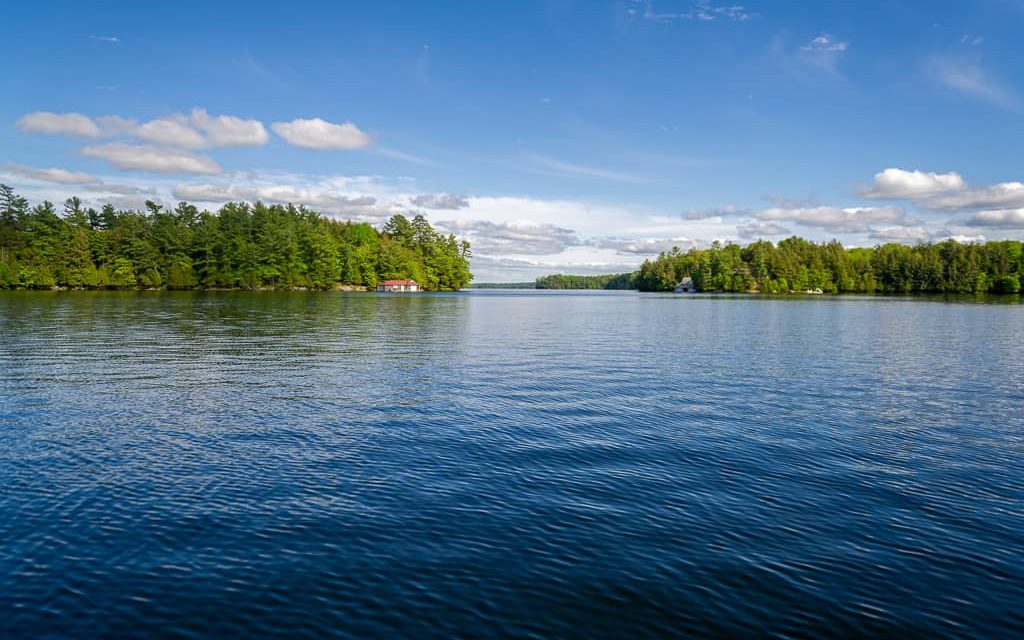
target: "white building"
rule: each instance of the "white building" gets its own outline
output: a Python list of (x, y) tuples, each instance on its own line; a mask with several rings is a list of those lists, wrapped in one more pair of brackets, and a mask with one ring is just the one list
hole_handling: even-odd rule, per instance
[(376, 292), (418, 292), (420, 288), (417, 282), (413, 280), (388, 280), (380, 281), (376, 286)]

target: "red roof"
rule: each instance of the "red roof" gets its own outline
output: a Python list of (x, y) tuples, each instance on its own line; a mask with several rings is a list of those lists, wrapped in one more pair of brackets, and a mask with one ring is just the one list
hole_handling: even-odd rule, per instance
[(418, 285), (414, 280), (384, 280), (378, 283), (384, 285), (397, 286), (401, 286)]

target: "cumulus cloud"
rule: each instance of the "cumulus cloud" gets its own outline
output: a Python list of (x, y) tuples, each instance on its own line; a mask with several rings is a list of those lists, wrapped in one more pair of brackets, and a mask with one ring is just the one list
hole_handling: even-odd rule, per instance
[(421, 194), (410, 199), (411, 204), (415, 206), (427, 209), (446, 210), (455, 210), (465, 208), (469, 206), (469, 202), (466, 196), (450, 194)]
[(99, 129), (103, 137), (113, 137), (133, 134), (138, 126), (137, 120), (122, 117), (117, 115), (98, 116), (93, 120)]
[(910, 226), (918, 223), (910, 218), (901, 207), (850, 207), (844, 208), (827, 206), (805, 208), (778, 208), (768, 209), (757, 213), (756, 217), (763, 221), (788, 221), (808, 227), (815, 227), (835, 232), (859, 233), (869, 231), (873, 224), (888, 224), (892, 226)]
[(580, 241), (575, 231), (550, 224), (527, 221), (494, 222), (485, 220), (452, 220), (436, 222), (436, 226), (443, 231), (465, 237), (471, 242), (476, 253), (486, 255), (503, 254), (526, 255), (543, 255), (559, 253), (571, 246), (579, 245)]
[(207, 146), (207, 140), (190, 125), (188, 119), (180, 114), (168, 117), (152, 120), (137, 127), (133, 133), (136, 137), (145, 142), (157, 145), (196, 149)]
[(1024, 229), (1024, 208), (1016, 209), (988, 210), (978, 212), (966, 220), (964, 224), (974, 227), (986, 227), (1006, 229)]
[(697, 241), (684, 237), (675, 238), (655, 238), (639, 239), (605, 238), (598, 240), (596, 244), (597, 248), (614, 249), (618, 255), (639, 255), (643, 256), (654, 255), (671, 251), (675, 248), (684, 251), (697, 246)]
[(260, 201), (272, 203), (302, 205), (332, 213), (354, 213), (363, 208), (371, 207), (377, 203), (377, 198), (370, 196), (349, 196), (332, 193), (325, 189), (293, 185), (250, 185), (179, 183), (173, 188), (173, 196), (178, 199), (221, 204), (230, 201)]
[(695, 221), (741, 215), (746, 215), (745, 211), (738, 209), (735, 205), (727, 204), (719, 208), (700, 210), (691, 209), (680, 214), (681, 219), (691, 221)]
[(737, 232), (740, 238), (749, 239), (771, 236), (783, 235), (791, 233), (790, 229), (778, 224), (769, 222), (754, 222), (737, 226)]
[(275, 122), (271, 126), (276, 133), (291, 145), (309, 149), (322, 150), (347, 150), (362, 149), (368, 147), (372, 141), (369, 135), (360, 130), (355, 124), (348, 122), (341, 124), (330, 123), (319, 118), (311, 119), (296, 119), (289, 122)]
[(875, 174), (873, 185), (861, 192), (862, 197), (881, 199), (916, 199), (965, 189), (967, 185), (963, 178), (956, 172), (943, 173), (925, 172), (919, 170), (909, 171), (897, 168), (888, 168)]
[(122, 196), (155, 196), (159, 193), (155, 188), (150, 187), (102, 182), (91, 183), (84, 186), (85, 190), (96, 193), (116, 194)]
[(973, 209), (982, 208), (1005, 209), (1024, 207), (1024, 183), (1017, 181), (1001, 183), (988, 187), (967, 190), (962, 192), (937, 197), (927, 200), (924, 204), (931, 208), (954, 209)]
[(257, 146), (267, 143), (269, 135), (261, 122), (228, 115), (211, 116), (203, 109), (195, 108), (190, 115), (175, 114), (151, 120), (142, 124), (136, 120), (114, 115), (109, 115), (92, 118), (76, 113), (59, 114), (47, 112), (37, 112), (24, 115), (17, 123), (22, 130), (35, 133), (71, 135), (90, 138), (133, 138), (149, 144), (190, 149), (236, 146)]
[(99, 138), (103, 133), (93, 120), (88, 117), (78, 113), (33, 112), (21, 117), (16, 124), (21, 130), (32, 133), (39, 133), (55, 135), (68, 135), (91, 138)]
[(980, 234), (974, 235), (956, 234), (947, 229), (944, 229), (932, 235), (931, 242), (939, 242), (951, 240), (961, 244), (982, 243), (986, 242), (986, 236)]
[(12, 163), (5, 164), (5, 169), (11, 173), (18, 176), (46, 182), (65, 184), (83, 184), (100, 182), (99, 178), (90, 174), (82, 172), (74, 172), (59, 168), (39, 168)]
[(114, 143), (87, 147), (82, 150), (83, 155), (104, 159), (118, 169), (133, 169), (157, 173), (177, 173), (216, 174), (221, 172), (220, 166), (210, 158), (179, 149), (170, 149), (144, 145)]
[(869, 235), (870, 238), (886, 242), (899, 242), (903, 243), (920, 242), (925, 242), (931, 239), (931, 233), (922, 226), (903, 227), (899, 226), (872, 229)]
[(219, 147), (244, 146), (260, 146), (267, 143), (269, 135), (261, 121), (227, 115), (211, 116), (203, 109), (192, 109), (190, 120), (191, 124), (205, 133), (209, 145)]

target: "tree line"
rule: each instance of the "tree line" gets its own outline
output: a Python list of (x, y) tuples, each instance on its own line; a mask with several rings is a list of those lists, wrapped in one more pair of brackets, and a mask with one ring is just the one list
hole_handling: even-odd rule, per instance
[(438, 233), (423, 216), (392, 215), (380, 232), (369, 224), (334, 220), (303, 207), (261, 203), (228, 203), (213, 213), (183, 201), (171, 210), (147, 200), (145, 211), (121, 210), (107, 203), (98, 209), (84, 206), (78, 197), (67, 198), (60, 213), (48, 200), (33, 206), (10, 187), (0, 183), (0, 288), (223, 288), (328, 289), (341, 285), (374, 287), (379, 280), (395, 278), (414, 279), (426, 290), (456, 290), (471, 282), (469, 242)]
[(538, 277), (535, 282), (534, 288), (539, 289), (593, 289), (624, 290), (637, 288), (634, 281), (636, 273), (625, 273), (623, 274), (589, 275), (571, 275), (557, 274)]
[(636, 288), (645, 291), (670, 291), (687, 275), (700, 291), (781, 293), (819, 289), (826, 293), (984, 293), (1019, 294), (1024, 276), (1024, 243), (1013, 240), (963, 244), (950, 240), (913, 246), (891, 243), (869, 248), (845, 248), (837, 241), (818, 244), (795, 236), (778, 242), (758, 241), (745, 246), (717, 242), (707, 249), (692, 249), (684, 253), (677, 248), (644, 262), (635, 276)]

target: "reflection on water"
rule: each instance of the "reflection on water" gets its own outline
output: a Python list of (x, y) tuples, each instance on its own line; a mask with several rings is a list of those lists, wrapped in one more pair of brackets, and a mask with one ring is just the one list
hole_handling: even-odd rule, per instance
[(1024, 382), (1024, 306), (878, 298), (785, 299), (597, 293), (481, 292), (407, 296), (309, 293), (2, 293), (0, 306), (0, 636), (114, 636), (118, 635), (342, 637), (776, 635), (913, 635), (921, 637), (1007, 637), (1024, 634), (1024, 513)]

